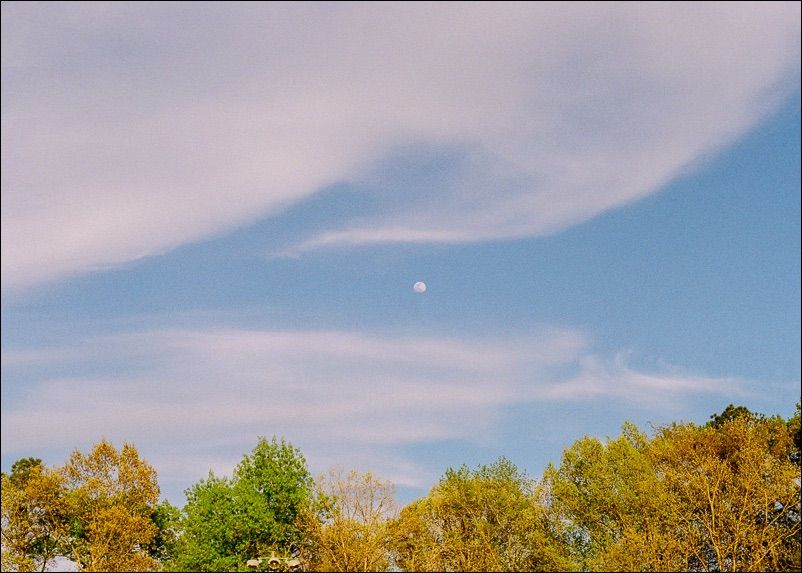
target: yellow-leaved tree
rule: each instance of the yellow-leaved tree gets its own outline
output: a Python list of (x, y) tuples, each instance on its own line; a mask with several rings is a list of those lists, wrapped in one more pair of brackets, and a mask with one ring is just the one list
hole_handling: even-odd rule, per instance
[(625, 424), (621, 437), (603, 442), (595, 438), (584, 437), (564, 452), (560, 468), (548, 467), (543, 484), (549, 493), (550, 514), (555, 522), (565, 524), (570, 534), (564, 538), (575, 565), (584, 570), (714, 571), (798, 571), (800, 567), (800, 484), (798, 415), (787, 422), (779, 417), (768, 418), (731, 406), (707, 425), (675, 424), (661, 428), (651, 440), (630, 424)]
[(159, 529), (151, 519), (157, 505), (159, 493), (155, 470), (141, 458), (133, 445), (125, 443), (119, 451), (108, 441), (103, 440), (87, 454), (74, 450), (63, 469), (69, 492), (68, 500), (70, 508), (70, 541), (65, 554), (77, 564), (82, 571), (145, 571), (159, 569), (159, 564), (148, 552), (147, 548), (152, 545)]
[(68, 508), (64, 478), (61, 472), (46, 468), (39, 458), (24, 458), (15, 462), (9, 475), (2, 474), (2, 571), (44, 571), (51, 565), (68, 538)]
[(753, 415), (746, 414), (717, 421), (702, 427), (689, 424), (675, 425), (662, 429), (654, 441), (652, 448), (653, 457), (665, 484), (680, 511), (676, 525), (678, 533), (684, 538), (694, 540), (694, 557), (688, 568), (710, 571), (769, 571), (800, 570), (800, 470), (794, 459), (795, 449), (793, 437), (786, 422), (778, 417), (767, 419)]
[(560, 542), (560, 531), (548, 519), (536, 484), (504, 457), (495, 463), (472, 470), (464, 466), (457, 470), (450, 469), (425, 498), (416, 501), (403, 509), (392, 527), (394, 565), (405, 571), (569, 571), (571, 564)]
[(336, 468), (317, 478), (316, 491), (318, 510), (306, 532), (313, 545), (313, 558), (311, 566), (320, 571), (386, 571), (390, 565), (389, 523), (397, 514), (397, 505), (393, 497), (394, 487), (391, 482), (377, 478), (371, 472), (361, 473), (354, 470), (347, 472), (340, 468)]

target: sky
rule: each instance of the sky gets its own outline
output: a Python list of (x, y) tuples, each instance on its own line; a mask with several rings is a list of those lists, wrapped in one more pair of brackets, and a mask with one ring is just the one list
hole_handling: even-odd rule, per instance
[(489, 463), (504, 455), (535, 478), (581, 436), (615, 436), (626, 419), (647, 431), (675, 420), (701, 423), (733, 402), (767, 414), (791, 415), (800, 393), (800, 3), (50, 3), (2, 2), (2, 468), (27, 455), (55, 464), (103, 439), (132, 442), (156, 469), (164, 497), (181, 505), (184, 490), (213, 471), (225, 476), (262, 436), (285, 438), (302, 451), (315, 474), (337, 465), (371, 471), (395, 483), (402, 503), (425, 494), (448, 467)]

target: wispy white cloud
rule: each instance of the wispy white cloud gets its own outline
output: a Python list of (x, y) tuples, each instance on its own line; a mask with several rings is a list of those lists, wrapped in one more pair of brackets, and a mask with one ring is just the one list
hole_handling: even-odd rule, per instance
[[(792, 2), (762, 3), (652, 3), (635, 6), (605, 3), (224, 4), (76, 3), (49, 4), (3, 3), (2, 44), (2, 280), (5, 287), (17, 288), (157, 254), (275, 213), (337, 181), (355, 181), (377, 190), (377, 212), (368, 219), (333, 222), (330, 229), (307, 229), (290, 253), (339, 244), (437, 241), (458, 242), (548, 234), (648, 194), (754, 125), (798, 82), (800, 5)], [(418, 146), (459, 152), (462, 158), (442, 182), (384, 190), (391, 182), (381, 166), (398, 150)]]
[(732, 399), (743, 398), (749, 395), (750, 391), (748, 381), (726, 377), (710, 377), (678, 372), (674, 369), (653, 373), (640, 371), (630, 366), (627, 361), (628, 353), (620, 353), (608, 360), (593, 354), (586, 354), (579, 358), (579, 370), (575, 376), (567, 380), (554, 383), (543, 388), (540, 395), (543, 399), (562, 400), (590, 400), (615, 398), (643, 408), (678, 408), (690, 395), (707, 393), (725, 395)]
[[(458, 439), (481, 444), (501, 426), (506, 407), (535, 402), (563, 403), (614, 400), (639, 408), (663, 409), (705, 393), (732, 397), (743, 390), (744, 380), (663, 373), (644, 373), (629, 366), (623, 354), (609, 359), (594, 352), (589, 340), (577, 331), (547, 328), (523, 338), (486, 337), (469, 340), (428, 337), (405, 337), (341, 331), (275, 331), (228, 329), (146, 331), (77, 341), (72, 346), (35, 354), (11, 350), (3, 353), (4, 378), (14, 379), (30, 365), (49, 366), (61, 358), (57, 375), (38, 374), (39, 378), (26, 386), (24, 397), (3, 400), (2, 453), (26, 455), (50, 448), (86, 447), (103, 436), (116, 441), (134, 440), (157, 466), (163, 479), (188, 485), (211, 469), (227, 472), (259, 435), (283, 435), (302, 448), (318, 472), (335, 463), (370, 468), (406, 486), (430, 483), (434, 478), (401, 451), (406, 446)], [(92, 374), (63, 374), (88, 361), (94, 365)]]

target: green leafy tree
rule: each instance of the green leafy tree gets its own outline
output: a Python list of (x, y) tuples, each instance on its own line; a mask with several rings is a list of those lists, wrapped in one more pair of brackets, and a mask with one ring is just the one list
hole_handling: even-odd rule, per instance
[(276, 553), (282, 555), (297, 554), (303, 541), (302, 520), (311, 505), (313, 496), (313, 480), (307, 468), (305, 459), (299, 450), (282, 440), (260, 438), (255, 448), (239, 463), (230, 479), (217, 477), (212, 474), (186, 491), (187, 503), (175, 566), (182, 570), (211, 571), (244, 569), (247, 560)]
[(225, 571), (236, 570), (239, 564), (251, 556), (244, 554), (242, 535), (245, 528), (238, 518), (230, 479), (216, 477), (211, 471), (207, 479), (201, 480), (186, 491), (186, 500), (181, 528), (182, 534), (178, 543), (178, 554), (174, 564), (177, 569), (183, 571)]
[(146, 546), (146, 551), (166, 569), (176, 560), (181, 523), (181, 510), (164, 500), (157, 504), (151, 513), (151, 519), (157, 530), (152, 542)]
[(756, 421), (765, 418), (760, 414), (751, 412), (746, 406), (734, 406), (733, 404), (729, 404), (721, 414), (712, 414), (710, 417), (711, 421), (707, 425), (716, 428), (720, 428), (725, 424), (733, 420), (741, 418), (752, 421)]
[(12, 464), (11, 472), (9, 475), (10, 484), (16, 487), (24, 487), (30, 478), (32, 473), (41, 472), (44, 468), (42, 460), (38, 458), (28, 457), (19, 459)]

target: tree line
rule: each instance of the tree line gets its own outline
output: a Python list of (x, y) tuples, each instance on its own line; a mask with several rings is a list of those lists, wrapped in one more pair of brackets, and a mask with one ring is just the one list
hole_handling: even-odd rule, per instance
[(559, 465), (549, 464), (540, 479), (533, 479), (506, 458), (475, 468), (448, 469), (427, 495), (401, 508), (393, 498), (393, 484), (370, 473), (334, 469), (314, 480), (300, 451), (285, 440), (260, 438), (253, 450), (242, 458), (230, 477), (210, 473), (187, 490), (183, 509), (160, 499), (156, 472), (130, 443), (118, 449), (104, 439), (86, 453), (75, 450), (63, 466), (48, 468), (37, 458), (20, 458), (2, 478), (2, 571), (43, 571), (68, 558), (81, 571), (257, 571), (274, 570), (351, 571), (800, 571), (800, 404), (791, 418), (768, 417), (731, 405), (704, 425), (677, 423), (655, 428), (650, 436), (626, 422), (616, 438), (583, 437), (564, 451)]

